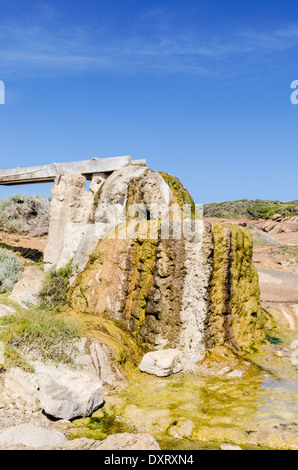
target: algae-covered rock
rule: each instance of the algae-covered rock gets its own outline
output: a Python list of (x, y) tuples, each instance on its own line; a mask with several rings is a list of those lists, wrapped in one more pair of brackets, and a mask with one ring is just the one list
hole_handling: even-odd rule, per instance
[(194, 243), (183, 238), (178, 240), (168, 239), (105, 239), (100, 241), (85, 270), (78, 277), (71, 290), (70, 299), (72, 307), (84, 312), (112, 319), (121, 327), (131, 332), (139, 344), (152, 350), (158, 349), (179, 348), (187, 359), (197, 362), (203, 359), (207, 351), (217, 346), (227, 345), (239, 352), (243, 349), (248, 349), (265, 338), (266, 317), (262, 311), (259, 295), (258, 277), (252, 262), (252, 243), (249, 233), (243, 228), (204, 223), (201, 249), (197, 249)]
[(239, 351), (243, 348), (250, 348), (254, 343), (265, 339), (265, 328), (267, 317), (262, 311), (260, 300), (260, 292), (258, 284), (258, 276), (252, 261), (252, 238), (246, 229), (232, 225), (223, 225), (218, 223), (212, 225), (214, 245), (212, 257), (212, 273), (209, 290), (210, 298), (210, 308), (207, 323), (207, 331), (206, 336), (208, 348), (225, 344), (230, 345)]
[[(241, 227), (204, 222), (199, 218), (190, 195), (176, 177), (163, 173), (159, 174), (143, 167), (128, 167), (116, 171), (102, 183), (93, 202), (88, 223), (94, 226), (105, 223), (105, 235), (98, 239), (95, 235), (91, 245), (87, 243), (86, 249), (96, 242), (96, 248), (89, 253), (89, 261), (73, 282), (69, 297), (71, 308), (82, 313), (110, 320), (119, 328), (129, 333), (134, 341), (144, 350), (179, 349), (185, 358), (195, 363), (204, 359), (208, 351), (225, 345), (237, 352), (249, 349), (265, 338), (266, 316), (261, 308), (257, 274), (252, 262), (252, 241), (248, 231)], [(106, 204), (117, 205), (117, 219)], [(189, 211), (183, 212), (185, 203), (190, 207)]]

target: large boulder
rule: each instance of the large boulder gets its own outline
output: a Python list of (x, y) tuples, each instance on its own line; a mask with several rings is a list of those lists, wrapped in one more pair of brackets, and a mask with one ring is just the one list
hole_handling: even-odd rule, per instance
[(5, 430), (0, 433), (0, 449), (15, 446), (23, 446), (36, 449), (46, 447), (46, 446), (53, 447), (57, 446), (67, 439), (61, 432), (49, 430), (41, 427), (37, 427), (31, 424), (22, 424), (17, 426), (12, 427)]
[(167, 350), (163, 350), (150, 352), (146, 354), (143, 358), (139, 367), (141, 371), (150, 374), (155, 375), (159, 377), (165, 377), (180, 372), (182, 368), (181, 360), (182, 356), (180, 351), (172, 349)]
[(49, 366), (43, 366), (37, 370), (37, 374), (41, 376), (39, 380), (40, 384), (39, 396), (40, 404), (40, 408), (48, 415), (55, 418), (69, 420), (79, 417), (86, 417), (90, 415), (103, 404), (104, 390), (103, 385), (101, 380), (93, 378), (79, 372), (66, 369), (59, 369)]
[(88, 416), (92, 414), (103, 402), (104, 391), (103, 387), (103, 383), (98, 377), (96, 370), (84, 361), (78, 363), (78, 367), (83, 367), (84, 373), (70, 369), (65, 366), (54, 367), (37, 362), (33, 362), (34, 368), (34, 373), (25, 372), (19, 368), (11, 368), (3, 374), (0, 383), (0, 395), (3, 407), (13, 407), (23, 412), (34, 412), (42, 410), (47, 414), (56, 418), (63, 419), (71, 419), (75, 417)]
[(35, 266), (30, 266), (25, 269), (24, 276), (17, 283), (14, 287), (9, 297), (12, 300), (21, 306), (25, 308), (33, 306), (37, 304), (38, 300), (38, 294), (42, 287), (42, 283), (44, 276), (44, 272)]

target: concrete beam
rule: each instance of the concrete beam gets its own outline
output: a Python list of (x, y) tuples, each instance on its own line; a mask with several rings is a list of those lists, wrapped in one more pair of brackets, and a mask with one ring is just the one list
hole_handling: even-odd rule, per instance
[(53, 163), (50, 165), (22, 168), (17, 168), (9, 170), (4, 170), (0, 171), (0, 185), (10, 186), (15, 185), (54, 182), (57, 176), (68, 174), (81, 174), (90, 179), (93, 173), (106, 173), (108, 174), (124, 166), (131, 164), (131, 156), (122, 156), (124, 157), (100, 158), (94, 158), (90, 160), (65, 163)]

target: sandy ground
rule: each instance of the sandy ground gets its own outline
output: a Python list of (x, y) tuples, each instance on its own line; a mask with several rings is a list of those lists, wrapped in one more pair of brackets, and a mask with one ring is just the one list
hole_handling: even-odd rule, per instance
[(0, 242), (14, 247), (19, 247), (28, 248), (32, 250), (36, 250), (44, 252), (47, 240), (47, 237), (34, 237), (12, 234), (4, 232), (0, 232)]

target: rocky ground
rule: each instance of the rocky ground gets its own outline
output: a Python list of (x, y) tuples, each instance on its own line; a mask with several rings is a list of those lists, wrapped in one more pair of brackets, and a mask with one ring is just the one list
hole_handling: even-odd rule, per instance
[(256, 220), (260, 219), (267, 220), (276, 214), (280, 214), (284, 217), (292, 217), (298, 215), (298, 200), (289, 202), (261, 200), (239, 200), (237, 201), (230, 201), (219, 203), (208, 204), (204, 205), (204, 213), (205, 217), (228, 218), (244, 218), (252, 220)]

